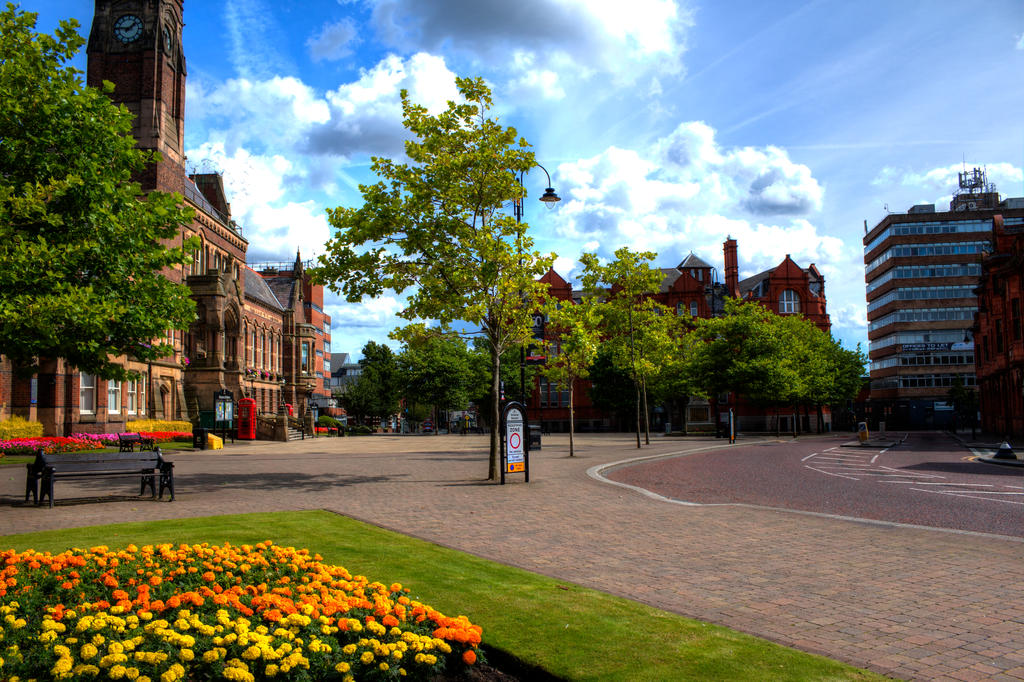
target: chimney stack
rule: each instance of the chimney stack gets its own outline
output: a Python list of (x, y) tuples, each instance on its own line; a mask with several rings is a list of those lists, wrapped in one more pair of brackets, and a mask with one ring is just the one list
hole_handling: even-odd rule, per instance
[(739, 298), (737, 242), (730, 235), (724, 243), (724, 258), (725, 276), (726, 294), (733, 298)]

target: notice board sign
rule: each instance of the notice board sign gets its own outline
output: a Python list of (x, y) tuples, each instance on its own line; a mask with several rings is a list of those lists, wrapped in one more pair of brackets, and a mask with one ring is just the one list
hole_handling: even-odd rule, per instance
[(505, 473), (524, 473), (525, 481), (529, 481), (529, 457), (526, 430), (526, 415), (524, 406), (517, 402), (510, 402), (504, 408), (502, 414), (502, 442), (501, 483), (505, 484)]

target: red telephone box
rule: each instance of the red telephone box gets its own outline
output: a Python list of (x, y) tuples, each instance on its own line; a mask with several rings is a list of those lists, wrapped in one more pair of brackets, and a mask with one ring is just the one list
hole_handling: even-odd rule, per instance
[(238, 401), (238, 427), (237, 438), (241, 440), (243, 439), (254, 440), (256, 437), (256, 403), (254, 399), (248, 398), (243, 398)]

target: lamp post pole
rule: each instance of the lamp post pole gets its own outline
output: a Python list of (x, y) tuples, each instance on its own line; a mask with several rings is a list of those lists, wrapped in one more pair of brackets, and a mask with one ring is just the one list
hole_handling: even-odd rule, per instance
[[(560, 199), (552, 186), (550, 174), (540, 163), (534, 165), (544, 171), (547, 179), (547, 187), (540, 199), (551, 210)], [(520, 401), (525, 411), (526, 407), (525, 374), (525, 343), (520, 346)], [(514, 214), (517, 225), (522, 224), (523, 212), (523, 201), (521, 197), (514, 201)], [(516, 177), (517, 182), (523, 187), (525, 175), (529, 170), (523, 170)], [(520, 267), (522, 264), (522, 249), (521, 236), (517, 236), (520, 255)], [(527, 434), (526, 440), (528, 449), (529, 438), (528, 434), (529, 424), (526, 424)], [(522, 299), (522, 291), (519, 295)]]

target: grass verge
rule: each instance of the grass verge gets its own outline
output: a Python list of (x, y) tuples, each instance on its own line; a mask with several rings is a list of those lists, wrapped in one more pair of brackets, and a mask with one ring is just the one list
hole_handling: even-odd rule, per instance
[(502, 653), (512, 654), (524, 668), (523, 677), (537, 678), (536, 669), (569, 680), (817, 680), (882, 680), (881, 676), (727, 629), (688, 619), (635, 602), (461, 553), (321, 510), (224, 516), (119, 524), (0, 537), (0, 548), (61, 551), (69, 547), (162, 543), (253, 543), (268, 539), (280, 544), (306, 548), (351, 571), (386, 583), (397, 581), (412, 589), (412, 596), (450, 615), (464, 614), (484, 628), (484, 643), (498, 666), (511, 664)]

